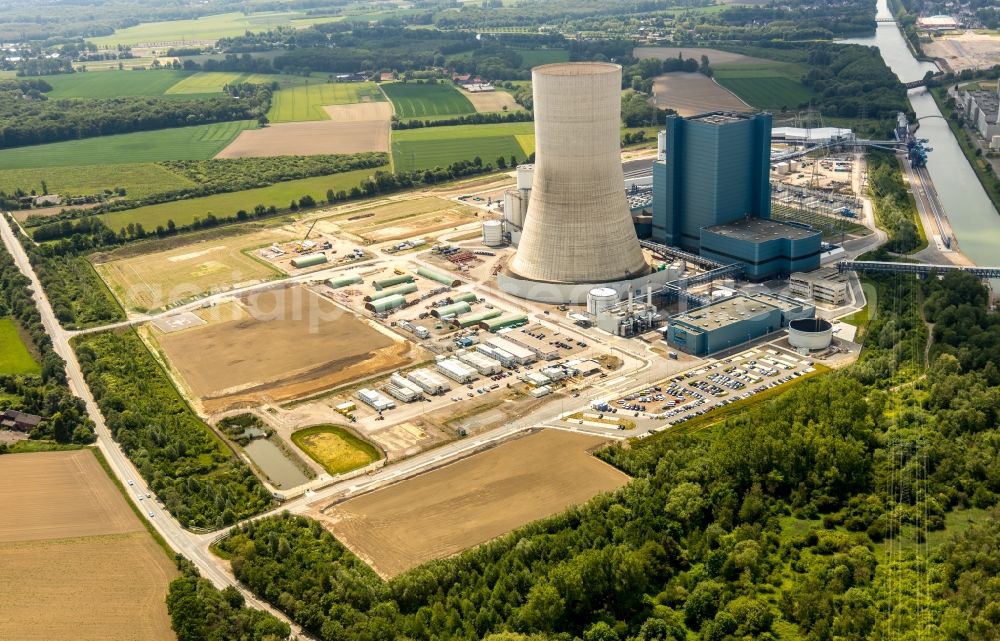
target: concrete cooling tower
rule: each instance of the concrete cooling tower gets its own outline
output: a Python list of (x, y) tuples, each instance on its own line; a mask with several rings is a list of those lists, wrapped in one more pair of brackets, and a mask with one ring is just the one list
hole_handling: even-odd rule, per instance
[(647, 273), (648, 267), (635, 234), (625, 193), (620, 154), (620, 95), (622, 72), (620, 65), (604, 63), (563, 63), (539, 66), (532, 70), (536, 154), (531, 195), (520, 242), (509, 267), (509, 276), (519, 280), (556, 284), (600, 284), (628, 280)]

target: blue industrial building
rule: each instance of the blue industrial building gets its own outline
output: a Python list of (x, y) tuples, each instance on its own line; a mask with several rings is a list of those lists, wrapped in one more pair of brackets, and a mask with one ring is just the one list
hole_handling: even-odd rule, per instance
[(771, 207), (769, 176), (770, 164), (771, 114), (747, 114), (714, 112), (685, 119), (673, 116), (667, 118), (662, 157), (653, 164), (652, 240), (684, 249), (724, 263), (745, 263), (748, 278), (755, 280), (819, 268), (821, 233), (806, 227), (770, 221)]
[(688, 354), (703, 356), (736, 347), (786, 327), (792, 320), (815, 317), (815, 306), (793, 299), (774, 294), (759, 294), (751, 297), (739, 295), (669, 317), (665, 337), (669, 345)]

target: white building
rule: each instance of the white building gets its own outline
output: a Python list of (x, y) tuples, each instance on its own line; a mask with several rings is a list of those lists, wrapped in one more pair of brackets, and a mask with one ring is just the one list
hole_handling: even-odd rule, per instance
[(533, 363), (536, 359), (536, 353), (500, 336), (491, 336), (483, 341), (486, 345), (510, 355), (517, 363), (523, 365)]
[(832, 268), (824, 268), (807, 273), (793, 273), (789, 278), (790, 293), (795, 296), (808, 298), (812, 300), (837, 306), (847, 304), (848, 284), (845, 278)]
[(478, 373), (474, 369), (463, 363), (455, 359), (447, 359), (436, 362), (437, 369), (446, 376), (462, 384), (470, 383), (478, 378)]
[(381, 412), (395, 407), (395, 403), (381, 393), (375, 390), (365, 388), (357, 391), (357, 398), (368, 405)]
[(426, 393), (432, 395), (438, 395), (443, 394), (450, 390), (451, 386), (446, 379), (428, 368), (422, 368), (407, 373), (406, 378), (410, 381), (418, 386)]
[(500, 373), (502, 369), (501, 362), (479, 352), (465, 352), (457, 356), (458, 360), (470, 366), (484, 376), (491, 376)]

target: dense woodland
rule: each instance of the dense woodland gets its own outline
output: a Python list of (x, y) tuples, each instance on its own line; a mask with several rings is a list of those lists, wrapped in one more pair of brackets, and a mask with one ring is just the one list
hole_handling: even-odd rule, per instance
[(264, 510), (273, 502), (267, 491), (254, 475), (191, 409), (177, 391), (172, 382), (135, 332), (127, 330), (82, 335), (73, 342), (81, 368), (112, 434), (159, 499), (182, 526), (213, 529), (228, 525)]
[(873, 195), (873, 205), (876, 218), (880, 226), (887, 230), (889, 241), (883, 248), (888, 251), (898, 253), (908, 253), (918, 248), (922, 244), (917, 224), (917, 211), (913, 197), (903, 180), (900, 162), (894, 154), (878, 151), (868, 154), (868, 180), (869, 188)]
[[(40, 360), (41, 371), (40, 375), (0, 375), (0, 409), (14, 409), (41, 416), (45, 420), (30, 433), (31, 439), (50, 439), (60, 443), (89, 443), (94, 441), (93, 424), (88, 418), (82, 400), (72, 395), (68, 388), (64, 360), (54, 351), (51, 340), (42, 323), (40, 314), (34, 303), (30, 281), (18, 269), (13, 259), (0, 243), (0, 318), (10, 317), (19, 325), (30, 340), (30, 349)], [(6, 444), (0, 443), (0, 453), (6, 452), (8, 448)]]
[[(975, 278), (957, 272), (921, 283), (903, 275), (877, 278), (879, 313), (866, 327), (866, 346), (860, 361), (848, 369), (809, 380), (706, 431), (672, 433), (604, 450), (600, 455), (635, 478), (627, 487), (447, 560), (429, 563), (385, 583), (334, 539), (318, 522), (286, 514), (239, 526), (219, 545), (240, 580), (323, 640), (442, 639), (631, 641), (767, 639), (916, 639), (993, 640), (1000, 620), (1000, 584), (992, 579), (1000, 565), (996, 506), (1000, 484), (1000, 317), (985, 311), (986, 292)], [(928, 352), (926, 321), (933, 323), (933, 344)], [(194, 624), (182, 615), (174, 619), (175, 627)]]

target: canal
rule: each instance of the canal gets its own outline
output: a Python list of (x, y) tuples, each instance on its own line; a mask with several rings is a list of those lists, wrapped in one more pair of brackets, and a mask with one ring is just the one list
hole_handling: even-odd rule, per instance
[[(933, 99), (925, 88), (916, 88), (908, 92), (910, 102), (919, 122), (918, 137), (927, 139), (933, 151), (928, 154), (927, 168), (947, 215), (961, 252), (978, 265), (1000, 265), (1000, 218)], [(895, 23), (878, 23), (876, 36), (849, 40), (844, 42), (878, 47), (887, 64), (903, 82), (922, 79), (927, 70), (938, 71), (934, 64), (915, 60)], [(885, 0), (877, 0), (878, 18), (892, 17)]]

